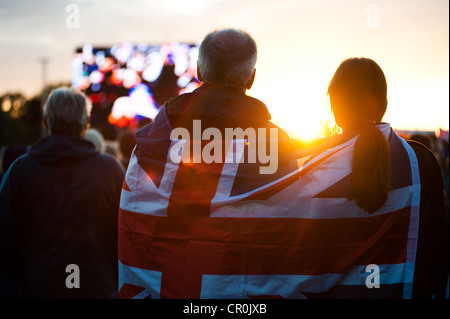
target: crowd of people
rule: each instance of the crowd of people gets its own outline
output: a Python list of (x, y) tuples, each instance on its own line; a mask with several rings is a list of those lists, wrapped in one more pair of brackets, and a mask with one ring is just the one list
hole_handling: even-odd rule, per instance
[[(382, 120), (387, 107), (387, 82), (380, 66), (369, 58), (351, 58), (342, 62), (331, 79), (327, 92), (336, 122), (343, 132), (338, 138), (321, 139), (315, 154), (300, 166), (295, 162), (279, 160), (277, 172), (271, 178), (254, 172), (256, 166), (244, 165), (239, 169), (229, 165), (176, 163), (171, 155), (171, 128), (180, 127), (191, 133), (195, 119), (219, 133), (229, 128), (278, 130), (278, 141), (289, 140), (289, 136), (270, 121), (270, 114), (264, 103), (245, 94), (255, 80), (256, 43), (248, 33), (231, 28), (208, 33), (199, 49), (198, 78), (202, 85), (193, 91), (169, 99), (153, 121), (144, 119), (136, 129), (115, 128), (115, 139), (106, 138), (101, 126), (89, 125), (89, 99), (76, 88), (57, 87), (42, 100), (27, 101), (27, 116), (10, 119), (5, 111), (2, 115), (3, 130), (24, 127), (30, 130), (14, 140), (9, 132), (2, 137), (0, 204), (0, 296), (4, 298), (203, 298), (263, 296), (282, 296), (286, 298), (313, 297), (321, 294), (330, 298), (448, 298), (448, 174), (449, 170), (448, 137), (419, 134), (399, 136)], [(370, 263), (370, 253), (391, 281), (377, 292), (347, 281), (355, 277), (355, 268)], [(348, 235), (334, 234), (328, 229), (329, 242), (319, 234), (330, 221), (336, 224), (331, 228), (348, 227)], [(333, 264), (323, 260), (325, 250), (342, 249), (342, 260)], [(75, 264), (79, 268), (81, 283), (69, 285), (67, 266)], [(308, 277), (308, 282), (282, 279), (293, 274)], [(244, 221), (229, 227), (229, 214)], [(314, 250), (317, 254), (305, 261), (301, 257)], [(274, 201), (288, 195), (292, 203)], [(340, 175), (334, 186), (326, 179)], [(328, 158), (334, 159), (336, 166), (327, 166)], [(218, 279), (219, 274), (230, 275), (226, 280)], [(313, 194), (308, 192), (315, 187), (321, 190)], [(292, 176), (292, 163), (298, 172)], [(359, 231), (350, 241), (352, 231)], [(324, 285), (325, 274), (330, 282)]]
[[(112, 155), (120, 161), (126, 169), (130, 157), (135, 144), (134, 135), (135, 131), (151, 121), (150, 119), (143, 119), (137, 129), (126, 127), (122, 128), (111, 126), (105, 135), (102, 131), (102, 124), (99, 127), (91, 126), (86, 130), (84, 138), (94, 144), (96, 150)], [(39, 140), (48, 136), (48, 132), (43, 129), (42, 114), (38, 117), (42, 120), (38, 122), (42, 129), (37, 130), (26, 121), (26, 117), (21, 117), (16, 119), (8, 118), (8, 115), (3, 113), (5, 123), (9, 121), (15, 124), (11, 129), (13, 130), (23, 126), (28, 126), (24, 130), (24, 136), (12, 137), (7, 134), (3, 135), (2, 144), (0, 147), (0, 177), (4, 174), (15, 159), (24, 154)], [(110, 133), (111, 128), (115, 133), (115, 138), (111, 140)], [(37, 102), (42, 103), (37, 98), (32, 101)]]

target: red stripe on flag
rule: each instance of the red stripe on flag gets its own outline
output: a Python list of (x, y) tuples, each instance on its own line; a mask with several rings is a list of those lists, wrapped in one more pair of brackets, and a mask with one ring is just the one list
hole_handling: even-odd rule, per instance
[(126, 283), (121, 287), (121, 288), (118, 294), (119, 299), (130, 299), (134, 297), (145, 289), (146, 288), (142, 287)]
[(409, 223), (409, 208), (386, 214), (364, 218), (328, 219), (260, 218), (211, 218), (202, 214), (207, 209), (195, 211), (180, 207), (178, 211), (169, 211), (168, 217), (158, 217), (123, 211), (120, 212), (119, 245), (119, 259), (125, 265), (162, 272), (161, 298), (200, 298), (201, 276), (205, 274), (284, 274), (317, 275), (327, 273), (344, 273), (353, 265), (405, 263)]
[(131, 191), (129, 187), (126, 182), (126, 180), (125, 178), (123, 184), (122, 189), (127, 191)]

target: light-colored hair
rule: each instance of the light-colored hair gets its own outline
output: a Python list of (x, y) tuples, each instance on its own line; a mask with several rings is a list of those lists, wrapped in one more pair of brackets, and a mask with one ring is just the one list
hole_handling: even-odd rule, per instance
[(50, 135), (59, 134), (78, 136), (87, 128), (91, 108), (91, 104), (87, 97), (79, 90), (75, 88), (60, 87), (51, 92), (44, 108), (44, 118)]
[(249, 34), (244, 31), (233, 29), (221, 29), (223, 30), (214, 31), (206, 35), (200, 46), (199, 51), (198, 63), (203, 82), (231, 88), (245, 89), (247, 84), (253, 73), (257, 58), (257, 46), (255, 41)]
[(98, 150), (100, 152), (104, 152), (105, 148), (104, 138), (100, 131), (94, 128), (89, 128), (88, 130), (87, 128), (84, 138), (86, 139), (94, 144), (96, 150)]

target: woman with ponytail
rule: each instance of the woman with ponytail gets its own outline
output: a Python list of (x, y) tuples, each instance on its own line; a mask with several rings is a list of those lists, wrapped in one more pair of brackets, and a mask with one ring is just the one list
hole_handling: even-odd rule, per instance
[[(341, 128), (344, 136), (355, 138), (351, 163), (351, 180), (347, 195), (348, 200), (355, 202), (358, 207), (370, 215), (381, 214), (388, 209), (396, 205), (395, 196), (392, 191), (410, 189), (411, 206), (418, 203), (418, 239), (414, 245), (416, 249), (415, 258), (409, 261), (416, 265), (411, 269), (414, 274), (412, 298), (441, 298), (448, 295), (449, 240), (448, 215), (444, 205), (443, 184), (439, 166), (432, 152), (419, 143), (411, 141), (406, 142), (396, 135), (387, 123), (381, 123), (387, 107), (387, 83), (383, 71), (375, 61), (367, 58), (349, 58), (341, 63), (330, 81), (327, 92), (336, 124)], [(411, 167), (398, 159), (402, 153), (410, 153)], [(414, 164), (417, 169), (416, 186), (406, 187), (415, 183), (404, 181), (414, 179)], [(413, 246), (408, 245), (408, 251)]]
[(358, 205), (370, 213), (377, 211), (383, 206), (387, 199), (390, 181), (390, 152), (387, 138), (375, 125), (380, 124), (387, 107), (387, 85), (383, 70), (372, 60), (363, 58), (346, 59), (338, 68), (329, 85), (328, 90), (331, 106), (337, 125), (342, 128), (344, 133), (354, 132), (359, 134), (354, 150), (352, 169), (352, 188), (349, 195), (349, 199), (355, 199)]

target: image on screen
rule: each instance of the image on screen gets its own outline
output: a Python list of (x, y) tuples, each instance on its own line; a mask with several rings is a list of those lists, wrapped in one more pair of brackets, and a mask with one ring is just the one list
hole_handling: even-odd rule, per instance
[(87, 95), (92, 103), (91, 118), (91, 126), (102, 126), (135, 127), (140, 119), (153, 119), (166, 100), (183, 93), (190, 92), (200, 85), (196, 77), (196, 69), (198, 50), (198, 44), (172, 42), (154, 45), (122, 43), (106, 47), (95, 47), (89, 44), (76, 49), (72, 62), (72, 86), (77, 87)]

